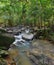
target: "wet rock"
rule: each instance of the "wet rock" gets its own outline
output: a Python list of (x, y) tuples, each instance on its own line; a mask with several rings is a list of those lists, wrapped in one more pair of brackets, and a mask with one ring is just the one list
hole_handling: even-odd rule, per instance
[(23, 34), (22, 38), (23, 36), (23, 39), (29, 40), (32, 40), (34, 36), (35, 35), (28, 33), (30, 34)]

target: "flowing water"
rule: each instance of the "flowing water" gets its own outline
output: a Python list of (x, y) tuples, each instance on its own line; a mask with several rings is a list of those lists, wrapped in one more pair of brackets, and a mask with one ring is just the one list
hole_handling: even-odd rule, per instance
[[(17, 50), (16, 54), (17, 53), (18, 53), (14, 58), (15, 62), (16, 60), (16, 65), (41, 65), (41, 64), (45, 65), (43, 64), (48, 65), (54, 65), (54, 45), (50, 44), (49, 42), (45, 40), (46, 41), (42, 40), (33, 40), (30, 42), (31, 41), (26, 41), (24, 40), (20, 37), (21, 40), (20, 41), (18, 37), (18, 40), (17, 37), (13, 43), (14, 46), (15, 44), (15, 47), (12, 47), (12, 51), (14, 48), (15, 52)], [(11, 49), (10, 47), (9, 51)]]

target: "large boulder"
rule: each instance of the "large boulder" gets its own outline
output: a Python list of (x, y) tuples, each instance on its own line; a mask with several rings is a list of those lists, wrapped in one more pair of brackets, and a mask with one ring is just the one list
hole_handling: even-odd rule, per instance
[(28, 40), (32, 40), (34, 36), (32, 33), (27, 33), (29, 34), (24, 33), (22, 37), (23, 39)]

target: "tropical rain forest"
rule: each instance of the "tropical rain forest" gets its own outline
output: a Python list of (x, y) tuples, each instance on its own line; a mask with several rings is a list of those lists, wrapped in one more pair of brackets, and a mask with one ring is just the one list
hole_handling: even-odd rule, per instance
[(54, 0), (0, 0), (0, 65), (54, 65)]

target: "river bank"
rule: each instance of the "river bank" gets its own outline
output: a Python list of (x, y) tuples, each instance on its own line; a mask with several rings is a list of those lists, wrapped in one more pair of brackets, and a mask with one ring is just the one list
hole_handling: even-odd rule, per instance
[[(39, 64), (42, 64), (42, 65), (47, 64), (47, 65), (54, 65), (54, 62), (53, 61), (54, 61), (54, 45), (52, 44), (48, 41), (44, 39), (45, 40), (35, 37), (38, 34), (39, 35), (39, 33), (36, 34), (36, 31), (34, 35), (33, 32), (32, 33), (30, 29), (21, 30), (21, 31), (17, 32), (17, 34), (15, 34), (13, 31), (10, 33), (10, 30), (9, 33), (6, 33), (5, 34), (3, 33), (2, 35), (4, 36), (1, 38), (2, 39), (1, 41), (5, 43), (3, 43), (4, 44), (4, 46), (7, 46), (8, 47), (8, 53), (9, 53), (9, 56), (6, 58), (7, 59), (7, 61), (9, 61), (10, 60), (11, 63), (14, 60), (15, 63), (16, 65), (21, 64), (21, 65), (39, 65)], [(13, 38), (14, 37), (14, 40), (13, 39), (11, 40), (11, 39), (9, 39), (9, 37)], [(2, 38), (4, 38), (4, 41), (2, 41), (3, 39)], [(5, 38), (5, 36), (8, 36)], [(10, 42), (8, 43), (8, 41)], [(5, 45), (6, 43), (7, 45)], [(13, 36), (10, 36), (13, 35)], [(25, 33), (26, 32), (26, 34)], [(24, 62), (24, 61), (26, 61)], [(13, 33), (14, 33), (14, 34)], [(1, 36), (0, 36), (1, 37)], [(7, 39), (8, 39), (8, 40)], [(13, 41), (12, 41), (13, 40)], [(9, 44), (9, 45), (8, 44)], [(8, 46), (7, 45), (8, 45)], [(11, 60), (12, 60), (12, 61)], [(9, 63), (9, 62), (8, 62)], [(32, 63), (32, 64), (31, 64)], [(10, 65), (11, 65), (11, 64)]]

